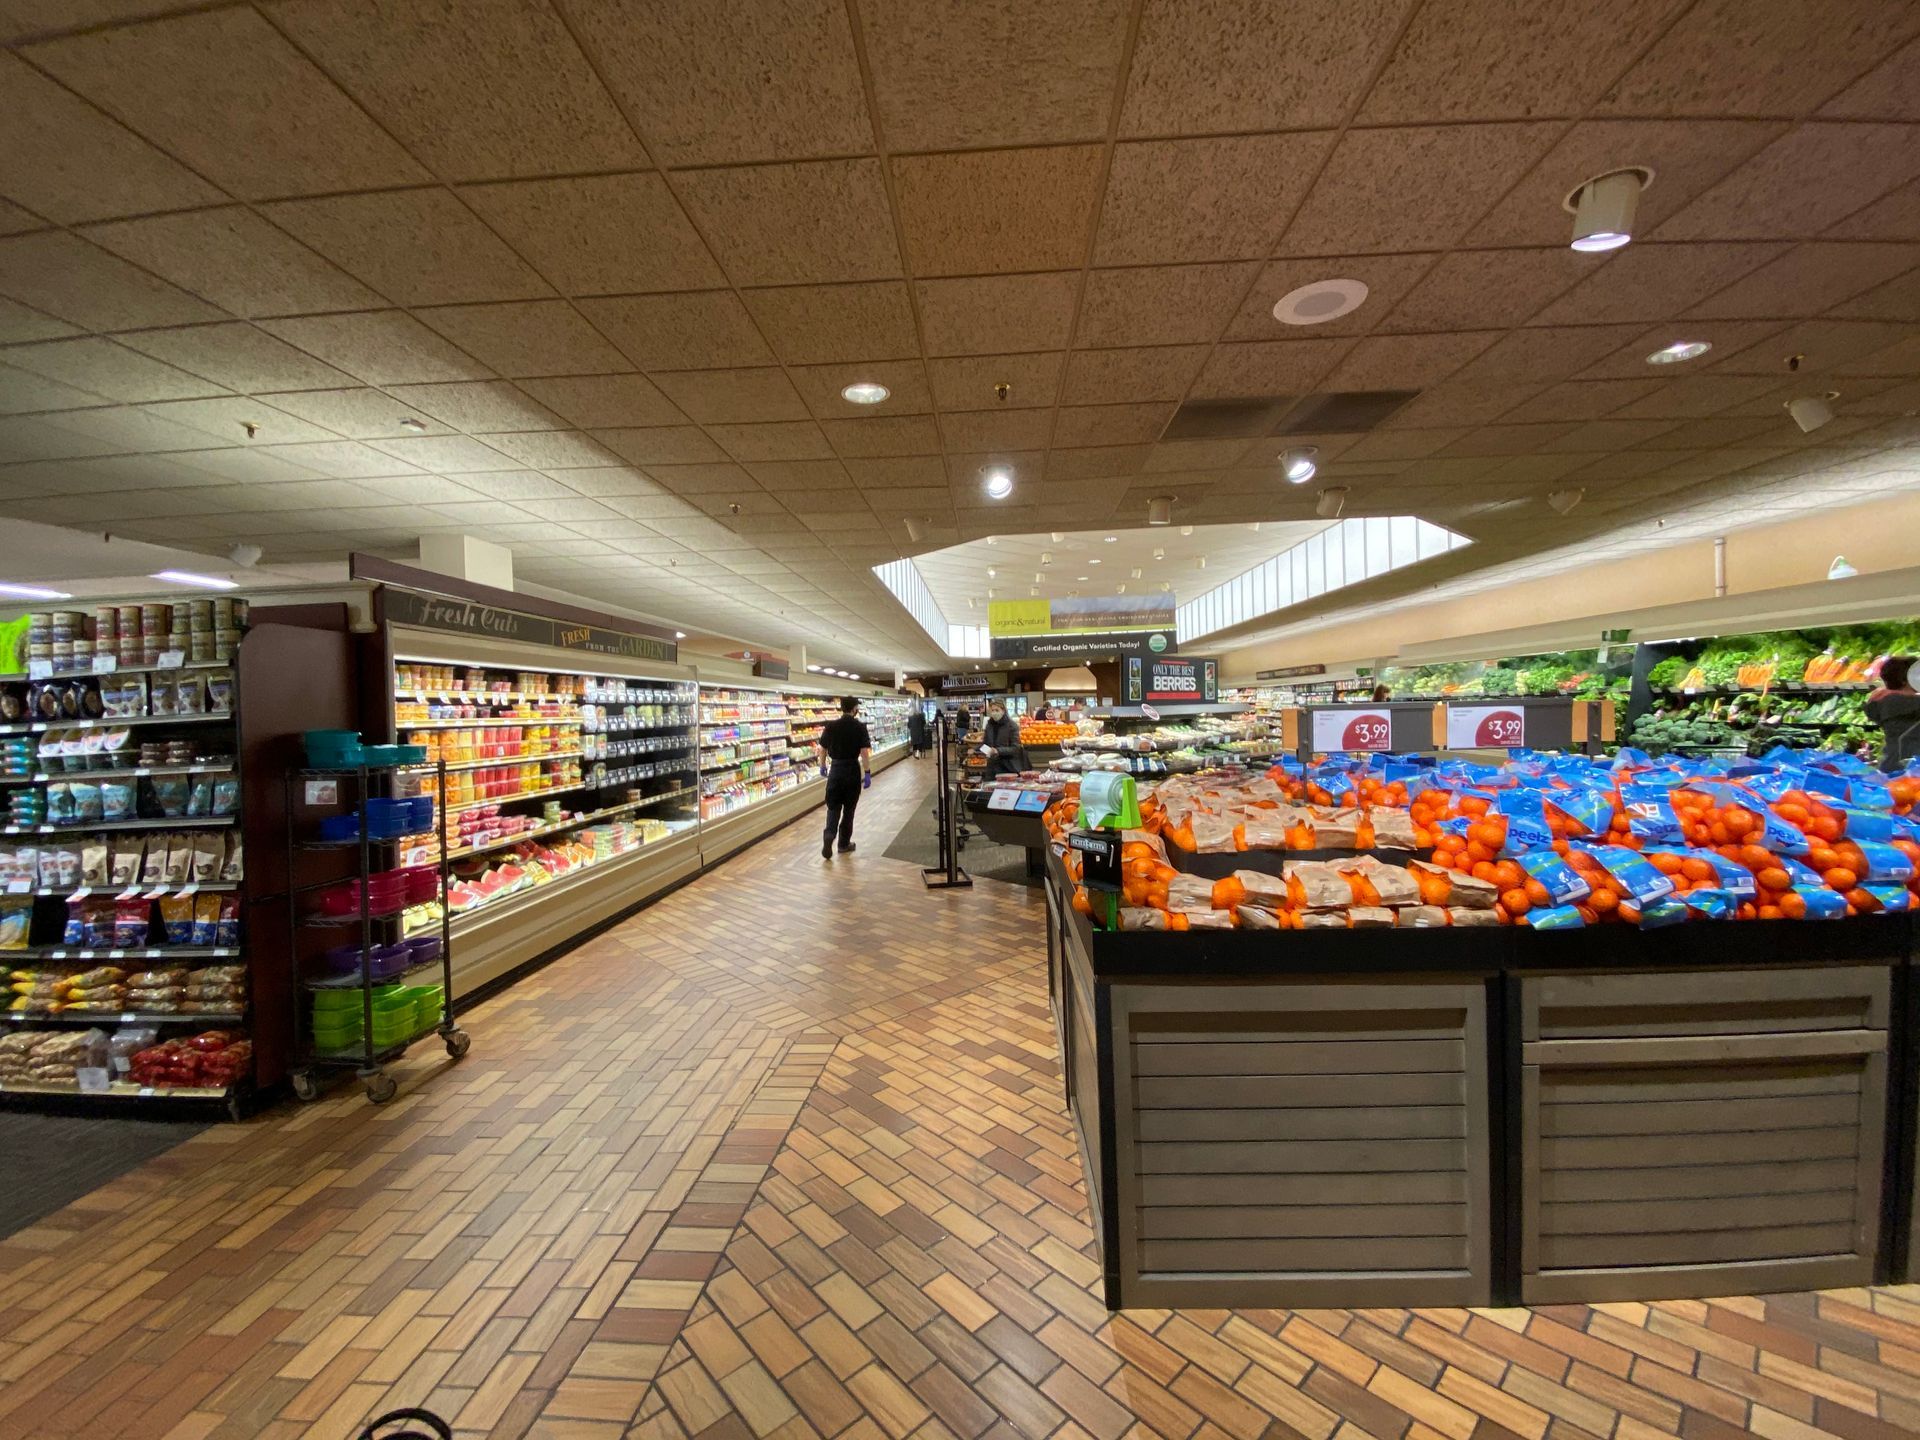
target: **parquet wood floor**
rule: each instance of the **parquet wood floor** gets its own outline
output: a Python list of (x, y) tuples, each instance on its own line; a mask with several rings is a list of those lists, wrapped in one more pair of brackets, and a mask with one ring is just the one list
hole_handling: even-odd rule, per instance
[[(0, 1436), (340, 1437), (382, 1408), (421, 1402), (450, 1417), (463, 1437), (1037, 1440), (1644, 1440), (1648, 1437), (1885, 1440), (1920, 1434), (1920, 1288), (1523, 1311), (1136, 1311), (1110, 1317), (1094, 1297), (1090, 1234), (1045, 1004), (1039, 898), (1016, 886), (927, 894), (914, 867), (866, 855), (823, 865), (811, 816), (470, 1013), (474, 1052), (456, 1067), (426, 1054), (402, 1067), (402, 1098), (376, 1110), (354, 1092), (201, 1135), (0, 1244)], [(875, 849), (924, 799), (928, 768), (901, 764), (875, 780), (858, 831)]]

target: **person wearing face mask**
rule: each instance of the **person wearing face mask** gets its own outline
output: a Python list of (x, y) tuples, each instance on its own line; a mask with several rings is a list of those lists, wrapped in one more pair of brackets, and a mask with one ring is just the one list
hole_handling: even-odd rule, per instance
[(1002, 775), (1019, 773), (1028, 768), (1027, 758), (1020, 741), (1018, 724), (1007, 713), (1004, 702), (997, 700), (990, 702), (982, 736), (980, 751), (986, 758), (985, 779), (990, 780)]
[(867, 727), (856, 715), (859, 702), (852, 696), (840, 700), (841, 717), (822, 726), (814, 751), (826, 780), (826, 815), (822, 849), (822, 860), (832, 860), (836, 837), (840, 854), (852, 853), (856, 848), (852, 838), (854, 815), (862, 790), (871, 785), (871, 738)]

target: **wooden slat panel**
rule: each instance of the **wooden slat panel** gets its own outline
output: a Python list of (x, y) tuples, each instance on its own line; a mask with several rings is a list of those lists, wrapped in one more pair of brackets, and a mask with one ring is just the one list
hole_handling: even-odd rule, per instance
[(1556, 1101), (1584, 1103), (1671, 1101), (1781, 1097), (1844, 1093), (1858, 1096), (1861, 1086), (1861, 1069), (1858, 1061), (1847, 1059), (1831, 1062), (1781, 1063), (1724, 1076), (1698, 1067), (1635, 1067), (1632, 1071), (1557, 1069), (1545, 1078)]
[(1405, 1106), (1366, 1109), (1336, 1108), (1185, 1110), (1140, 1110), (1137, 1115), (1137, 1135), (1144, 1141), (1337, 1140), (1380, 1138), (1464, 1138), (1467, 1118), (1462, 1106)]
[(1540, 1243), (1540, 1269), (1666, 1264), (1698, 1264), (1848, 1254), (1855, 1246), (1855, 1230), (1851, 1224), (1824, 1224), (1667, 1235), (1598, 1236), (1543, 1236)]
[(1588, 1136), (1717, 1132), (1764, 1132), (1802, 1128), (1852, 1127), (1859, 1117), (1859, 1096), (1842, 1095), (1795, 1098), (1731, 1099), (1641, 1104), (1557, 1104), (1558, 1087), (1546, 1086), (1541, 1107), (1541, 1131), (1545, 1136)]
[(1334, 1204), (1369, 1207), (1393, 1203), (1463, 1203), (1467, 1197), (1466, 1176), (1456, 1172), (1414, 1173), (1364, 1172), (1360, 1173), (1302, 1173), (1286, 1175), (1150, 1175), (1140, 1178), (1140, 1196), (1146, 1206), (1181, 1206), (1287, 1204)]
[(1335, 1204), (1315, 1206), (1247, 1206), (1141, 1207), (1140, 1232), (1144, 1238), (1437, 1237), (1459, 1237), (1465, 1235), (1466, 1207), (1460, 1204), (1388, 1204), (1364, 1206)]
[[(1294, 1174), (1310, 1172), (1456, 1170), (1466, 1165), (1465, 1142), (1454, 1140), (1144, 1143), (1136, 1145), (1140, 1174)], [(1588, 1144), (1609, 1142), (1557, 1142), (1565, 1144)]]
[(1682, 1166), (1655, 1168), (1610, 1167), (1605, 1169), (1549, 1171), (1539, 1178), (1540, 1199), (1545, 1203), (1642, 1199), (1687, 1199), (1697, 1203), (1701, 1196), (1813, 1194), (1854, 1183), (1857, 1162), (1850, 1158), (1793, 1162)]
[(1462, 1070), (1465, 1063), (1464, 1044), (1459, 1041), (1422, 1041), (1334, 1042), (1320, 1041), (1219, 1044), (1165, 1044), (1138, 1042), (1133, 1048), (1136, 1075), (1199, 1075), (1374, 1074)]
[(1716, 1195), (1711, 1201), (1689, 1198), (1667, 1200), (1555, 1203), (1541, 1206), (1541, 1234), (1648, 1234), (1852, 1221), (1859, 1201), (1853, 1190), (1830, 1190), (1812, 1193), (1739, 1196)]
[(1857, 1134), (1851, 1129), (1797, 1129), (1757, 1134), (1691, 1134), (1589, 1138), (1544, 1138), (1539, 1141), (1543, 1169), (1583, 1169), (1628, 1166), (1644, 1167), (1689, 1166), (1715, 1162), (1738, 1162), (1851, 1157), (1856, 1154)]
[(1461, 1104), (1466, 1096), (1465, 1076), (1454, 1071), (1433, 1074), (1161, 1077), (1142, 1077), (1136, 1081), (1136, 1104), (1142, 1108), (1257, 1108)]
[(1355, 1239), (1302, 1239), (1298, 1240), (1166, 1240), (1141, 1243), (1142, 1271), (1191, 1271), (1237, 1273), (1253, 1271), (1377, 1271), (1461, 1269), (1466, 1265), (1466, 1241), (1447, 1238)]

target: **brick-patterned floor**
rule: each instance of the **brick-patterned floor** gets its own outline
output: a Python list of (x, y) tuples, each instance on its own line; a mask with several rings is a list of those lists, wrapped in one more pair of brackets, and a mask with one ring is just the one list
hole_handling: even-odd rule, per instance
[(470, 1014), (475, 1051), (456, 1067), (425, 1053), (404, 1067), (401, 1099), (375, 1110), (351, 1090), (315, 1106), (210, 1131), (0, 1244), (0, 1433), (7, 1436), (350, 1437), (364, 1416), (402, 1403), (430, 1404), (467, 1436), (976, 1440), (1291, 1440), (1641, 1440), (1645, 1437), (1888, 1440), (1920, 1433), (1920, 1289), (1516, 1311), (1105, 1311), (1093, 1297), (1090, 1237), (1045, 1005), (1038, 896), (1007, 885), (929, 895), (915, 870), (876, 853), (925, 796), (926, 768), (900, 766), (876, 779), (858, 830), (873, 852), (823, 865), (809, 817)]

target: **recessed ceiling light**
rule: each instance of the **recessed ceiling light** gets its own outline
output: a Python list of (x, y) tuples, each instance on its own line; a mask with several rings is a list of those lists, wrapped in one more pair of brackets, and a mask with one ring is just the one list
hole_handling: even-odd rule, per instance
[(1317, 472), (1317, 447), (1308, 446), (1289, 449), (1280, 456), (1286, 478), (1290, 483), (1301, 484), (1311, 480)]
[(1302, 326), (1324, 323), (1353, 312), (1367, 299), (1368, 287), (1359, 280), (1342, 278), (1313, 282), (1290, 291), (1276, 302), (1272, 312), (1277, 320), (1289, 325)]
[(1711, 342), (1701, 341), (1679, 341), (1657, 350), (1646, 357), (1646, 363), (1657, 365), (1680, 363), (1698, 357), (1713, 348)]
[(402, 417), (398, 422), (401, 428), (417, 433), (424, 433), (428, 427), (424, 421), (414, 417)]
[(856, 382), (843, 388), (841, 393), (844, 399), (851, 403), (861, 405), (871, 405), (880, 403), (889, 398), (890, 391), (886, 386), (873, 382)]
[(1598, 253), (1620, 248), (1630, 241), (1640, 191), (1653, 180), (1651, 170), (1628, 168), (1614, 171), (1587, 181), (1570, 194), (1563, 205), (1575, 215), (1571, 247), (1581, 253)]
[(984, 479), (984, 490), (989, 497), (995, 499), (1005, 499), (1011, 492), (1013, 485), (1012, 476), (1002, 468), (988, 471)]
[(149, 578), (163, 580), (172, 583), (210, 589), (224, 590), (237, 588), (236, 582), (227, 579), (179, 570), (164, 570), (159, 572), (152, 572)]

